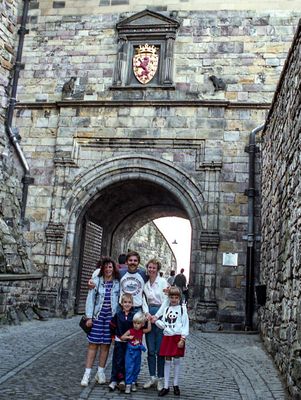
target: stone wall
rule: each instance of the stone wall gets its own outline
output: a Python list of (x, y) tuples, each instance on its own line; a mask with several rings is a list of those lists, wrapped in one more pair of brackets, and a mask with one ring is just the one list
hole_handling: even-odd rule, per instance
[(5, 128), (5, 122), (9, 96), (17, 43), (17, 32), (18, 28), (17, 19), (19, 2), (15, 0), (5, 0), (0, 3), (0, 97), (1, 101), (0, 108), (0, 322), (8, 322), (17, 323), (20, 319), (27, 318), (23, 311), (26, 310), (29, 319), (32, 312), (31, 308), (36, 302), (36, 295), (39, 284), (38, 276), (34, 274), (34, 268), (29, 257), (28, 248), (23, 236), (20, 218), (21, 212), (22, 180), (22, 169), (14, 150), (9, 141)]
[(138, 230), (133, 236), (129, 242), (129, 249), (135, 249), (135, 251), (138, 251), (141, 257), (141, 265), (145, 266), (150, 259), (155, 258), (160, 261), (162, 266), (161, 271), (164, 272), (164, 275), (169, 276), (169, 272), (172, 268), (176, 270), (176, 262), (175, 257), (172, 251), (165, 238), (160, 231), (153, 222), (151, 222)]
[[(244, 9), (216, 11), (216, 8), (203, 10), (204, 4), (209, 8), (208, 2), (199, 1), (200, 12), (196, 4), (193, 11), (182, 9), (184, 3), (176, 1), (172, 10), (171, 6), (158, 7), (158, 11), (164, 15), (175, 19), (181, 23), (175, 45), (174, 56), (176, 92), (162, 91), (147, 94), (147, 98), (190, 99), (213, 99), (246, 102), (270, 102), (298, 20), (298, 13), (293, 11), (293, 3), (285, 0), (279, 11), (261, 11), (249, 10), (246, 3)], [(87, 15), (84, 8), (80, 5), (84, 1), (78, 0), (76, 8), (73, 1), (53, 2), (54, 1), (31, 2), (30, 21), (30, 33), (27, 37), (24, 55), (25, 68), (19, 90), (20, 101), (51, 102), (61, 100), (61, 91), (64, 83), (73, 76), (76, 77), (74, 99), (97, 100), (112, 99), (113, 95), (111, 90), (117, 50), (117, 37), (115, 27), (118, 22), (136, 12), (144, 10), (143, 5), (117, 7), (104, 7), (97, 1), (90, 1), (95, 5)], [(216, 90), (208, 77), (213, 75), (222, 79), (227, 86), (227, 91)], [(135, 95), (131, 94), (130, 99), (146, 99), (145, 95), (138, 91)], [(114, 93), (116, 99), (125, 99), (125, 93)], [(231, 128), (235, 131), (236, 125)]]
[(267, 298), (265, 306), (260, 308), (261, 333), (267, 349), (272, 354), (279, 369), (286, 376), (288, 385), (294, 399), (301, 399), (301, 381), (300, 377), (301, 359), (301, 318), (301, 258), (300, 254), (301, 238), (301, 175), (300, 148), (301, 135), (301, 77), (300, 73), (301, 57), (301, 28), (300, 23), (284, 68), (267, 121), (263, 137), (262, 160), (262, 245), (261, 282), (267, 286)]
[[(136, 197), (147, 206), (148, 197), (153, 195), (153, 205), (164, 199), (166, 205), (165, 214), (177, 215), (190, 219), (192, 226), (191, 286), (196, 303), (202, 302), (205, 308), (196, 308), (196, 318), (218, 318), (226, 327), (243, 326), (244, 316), (246, 243), (243, 238), (247, 230), (248, 212), (246, 191), (248, 184), (248, 155), (245, 151), (250, 131), (264, 121), (297, 23), (297, 13), (288, 9), (288, 1), (279, 11), (231, 10), (218, 11), (199, 9), (182, 9), (183, 2), (158, 8), (164, 17), (176, 19), (180, 25), (174, 44), (173, 86), (169, 88), (137, 89), (112, 87), (117, 54), (116, 24), (139, 10), (131, 4), (120, 9), (97, 1), (87, 15), (82, 1), (77, 0), (78, 7), (74, 7), (74, 2), (31, 2), (29, 33), (24, 48), (25, 69), (21, 73), (19, 103), (15, 121), (23, 138), (22, 145), (35, 177), (35, 185), (30, 187), (26, 215), (30, 225), (26, 237), (32, 245), (32, 258), (43, 275), (43, 295), (63, 293), (71, 313), (78, 265), (78, 227), (81, 215), (95, 199), (107, 190), (105, 185), (118, 186), (118, 192), (109, 191), (102, 204), (92, 214), (99, 219), (103, 209), (110, 209), (110, 215), (125, 215), (127, 207), (132, 207)], [(74, 90), (66, 101), (62, 99), (62, 87), (72, 76), (76, 77)], [(238, 253), (238, 265), (234, 267), (222, 265), (223, 253)], [(127, 200), (117, 209), (107, 208), (107, 202), (123, 192)], [(136, 181), (132, 188), (136, 196), (129, 197), (126, 182)], [(212, 75), (223, 82), (219, 87), (213, 82)], [(162, 208), (152, 218), (164, 216)], [(136, 201), (134, 213), (140, 207)], [(104, 238), (104, 242), (109, 249), (108, 239)]]
[[(224, 3), (218, 1), (208, 7), (208, 1), (171, 1), (163, 5), (156, 1), (147, 3), (165, 18), (172, 18), (180, 23), (174, 46), (173, 86), (168, 88), (121, 90), (112, 87), (117, 55), (116, 23), (144, 9), (143, 3), (131, 1), (109, 1), (89, 0), (89, 13), (85, 1), (30, 1), (29, 21), (23, 56), (24, 66), (19, 83), (18, 104), (14, 122), (20, 130), (23, 148), (36, 182), (30, 187), (26, 213), (28, 231), (25, 236), (30, 246), (30, 258), (43, 275), (43, 305), (52, 297), (54, 306), (73, 312), (79, 261), (80, 226), (85, 211), (96, 220), (109, 216), (111, 221), (120, 214), (126, 217), (126, 207), (132, 207), (136, 229), (158, 216), (175, 215), (190, 219), (192, 227), (191, 283), (196, 301), (219, 310), (206, 316), (219, 318), (224, 325), (241, 327), (244, 319), (245, 265), (246, 244), (243, 238), (247, 227), (247, 204), (248, 156), (245, 152), (250, 130), (262, 123), (265, 118), (298, 18), (294, 1), (272, 2), (276, 11), (271, 11), (271, 3), (255, 2), (250, 5), (235, 1), (228, 10), (223, 10)], [(224, 252), (238, 253), (238, 264), (235, 268), (221, 264)], [(62, 98), (63, 85), (72, 77), (76, 77), (74, 89), (67, 100)], [(112, 209), (107, 205), (122, 192), (126, 198), (125, 204)], [(99, 196), (105, 199), (94, 208), (90, 205)], [(153, 214), (146, 208), (149, 197), (152, 201)], [(110, 248), (108, 237), (103, 237), (107, 254)], [(134, 194), (131, 198), (127, 188), (132, 181)], [(140, 212), (138, 201), (146, 206)], [(14, 191), (21, 185), (14, 183)], [(18, 193), (14, 192), (14, 202)]]

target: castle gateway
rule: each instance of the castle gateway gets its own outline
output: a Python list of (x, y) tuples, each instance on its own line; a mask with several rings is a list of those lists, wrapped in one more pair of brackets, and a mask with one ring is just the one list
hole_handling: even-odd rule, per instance
[(66, 0), (61, 2), (46, 1), (33, 3), (30, 8), (23, 53), (24, 68), (20, 73), (17, 104), (14, 122), (22, 138), (21, 144), (34, 182), (29, 185), (25, 216), (25, 236), (31, 248), (30, 257), (43, 278), (38, 297), (39, 304), (58, 316), (82, 311), (85, 283), (98, 256), (110, 254), (114, 257), (127, 249), (130, 238), (142, 226), (156, 218), (164, 216), (179, 216), (190, 220), (192, 231), (190, 278), (192, 317), (200, 321), (217, 320), (226, 327), (240, 327), (252, 325), (254, 277), (258, 272), (257, 260), (253, 250), (258, 246), (256, 221), (258, 216), (258, 166), (253, 161), (258, 148), (254, 141), (256, 128), (264, 122), (297, 22), (297, 14), (284, 8), (280, 13), (263, 10), (206, 10), (202, 1), (199, 10), (190, 10), (189, 2), (153, 10), (141, 10), (125, 1), (121, 13), (117, 6), (94, 0), (89, 11), (85, 6), (86, 2)]

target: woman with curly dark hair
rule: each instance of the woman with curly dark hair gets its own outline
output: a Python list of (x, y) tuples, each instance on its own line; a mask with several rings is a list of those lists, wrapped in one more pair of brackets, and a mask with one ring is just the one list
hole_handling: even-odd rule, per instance
[(111, 342), (110, 329), (110, 321), (116, 312), (119, 296), (120, 289), (119, 280), (119, 273), (115, 263), (110, 257), (104, 257), (98, 262), (97, 266), (100, 270), (98, 275), (93, 278), (94, 288), (89, 290), (86, 302), (86, 316), (88, 319), (86, 323), (88, 327), (93, 327), (87, 337), (89, 342), (87, 355), (85, 372), (81, 382), (81, 386), (88, 386), (90, 379), (91, 371), (98, 349), (100, 350), (99, 361), (99, 366), (95, 378), (96, 382), (103, 385), (106, 381), (105, 372), (105, 368)]

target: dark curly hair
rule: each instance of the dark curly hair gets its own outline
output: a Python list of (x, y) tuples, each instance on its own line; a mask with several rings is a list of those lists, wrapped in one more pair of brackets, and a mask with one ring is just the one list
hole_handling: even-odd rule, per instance
[(99, 268), (100, 268), (99, 276), (103, 276), (104, 274), (104, 267), (110, 263), (112, 263), (113, 267), (113, 279), (118, 279), (120, 278), (118, 269), (117, 268), (115, 261), (111, 258), (107, 256), (104, 256), (100, 258), (100, 259), (97, 263), (96, 267)]

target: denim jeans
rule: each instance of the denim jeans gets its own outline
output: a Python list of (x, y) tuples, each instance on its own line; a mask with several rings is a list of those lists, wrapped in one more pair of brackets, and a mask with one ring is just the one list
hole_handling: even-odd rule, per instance
[[(163, 330), (159, 328), (154, 324), (152, 324), (152, 328), (150, 332), (145, 335), (148, 352), (148, 365), (150, 376), (156, 376), (159, 378), (164, 378), (164, 363), (165, 361), (163, 356), (159, 356), (159, 352), (162, 339), (163, 335)], [(149, 311), (152, 316), (156, 313), (160, 306), (149, 306)]]

